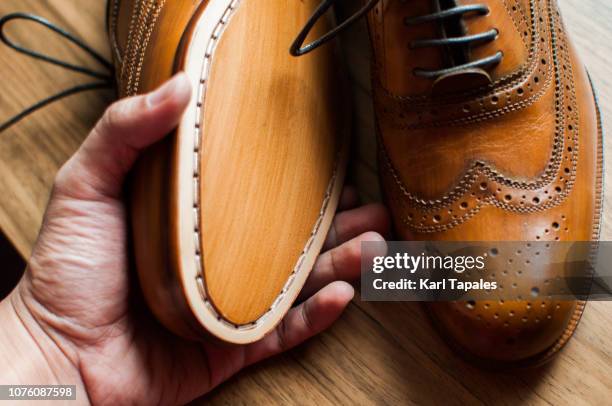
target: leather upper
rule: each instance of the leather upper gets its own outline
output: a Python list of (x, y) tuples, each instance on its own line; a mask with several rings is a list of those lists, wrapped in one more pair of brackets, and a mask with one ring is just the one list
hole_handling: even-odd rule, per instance
[[(444, 49), (411, 49), (408, 45), (413, 39), (432, 38), (439, 34), (434, 23), (407, 28), (403, 18), (433, 13), (432, 2), (425, 0), (382, 0), (370, 14), (369, 21), (374, 57), (373, 86), (379, 136), (379, 165), (383, 187), (400, 239), (475, 241), (587, 241), (598, 237), (601, 172), (600, 142), (595, 102), (587, 74), (566, 34), (555, 2), (546, 0), (460, 0), (458, 4), (486, 4), (491, 12), (485, 16), (465, 16), (464, 22), (467, 35), (497, 28), (499, 35), (494, 41), (472, 47), (471, 56), (474, 60), (502, 51), (502, 63), (487, 71), (492, 83), (463, 90), (432, 93), (433, 80), (417, 77), (412, 73), (415, 68), (439, 69), (444, 62)], [(544, 301), (535, 303), (518, 302), (483, 302), (466, 308), (465, 303), (442, 303), (429, 305), (431, 312), (447, 336), (466, 352), (479, 358), (514, 362), (538, 356), (562, 344), (565, 335), (574, 328), (583, 307), (581, 303)], [(504, 277), (500, 271), (495, 279), (508, 286), (519, 277), (514, 272)]]

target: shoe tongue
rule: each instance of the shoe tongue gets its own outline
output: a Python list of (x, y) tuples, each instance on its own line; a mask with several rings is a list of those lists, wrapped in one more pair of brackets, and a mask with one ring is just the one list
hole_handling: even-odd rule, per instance
[[(453, 18), (448, 18), (442, 21), (439, 28), (441, 38), (456, 38), (464, 36), (467, 32), (465, 24), (461, 15)], [(469, 46), (462, 46), (454, 45), (452, 46), (447, 46), (444, 52), (445, 59), (448, 66), (455, 66), (467, 63), (469, 58)], [(436, 4), (434, 6), (439, 12), (457, 7), (458, 5), (456, 0), (436, 0)]]
[(446, 74), (441, 76), (435, 80), (432, 86), (432, 94), (438, 95), (463, 92), (472, 89), (477, 89), (491, 84), (492, 80), (488, 72), (479, 68), (470, 68)]
[[(432, 93), (437, 94), (454, 93), (482, 87), (492, 83), (491, 78), (487, 71), (480, 68), (468, 68), (451, 72), (441, 76), (436, 79), (432, 86)], [(448, 67), (464, 65), (471, 62), (471, 51), (469, 45), (463, 46), (452, 45), (447, 47), (444, 51), (444, 58)], [(456, 18), (452, 18), (444, 20), (440, 27), (440, 35), (447, 38), (460, 37), (467, 34), (468, 30), (467, 23), (461, 15)], [(461, 0), (435, 0), (437, 10), (441, 11), (453, 8), (462, 4)]]

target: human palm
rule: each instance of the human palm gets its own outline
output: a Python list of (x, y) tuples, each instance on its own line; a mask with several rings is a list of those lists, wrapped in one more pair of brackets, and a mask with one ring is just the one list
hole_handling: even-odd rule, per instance
[(65, 358), (74, 369), (91, 403), (182, 404), (209, 391), (244, 367), (290, 348), (327, 328), (341, 313), (353, 296), (353, 288), (346, 282), (359, 276), (361, 240), (381, 240), (388, 227), (387, 213), (380, 205), (357, 207), (355, 192), (349, 188), (344, 191), (339, 212), (320, 256), (295, 306), (276, 329), (260, 341), (246, 346), (228, 346), (213, 342), (192, 342), (175, 336), (157, 323), (145, 306), (130, 268), (126, 211), (121, 194), (124, 178), (142, 149), (160, 139), (176, 125), (190, 95), (189, 83), (180, 75), (154, 93), (122, 101), (110, 108), (80, 149), (59, 172), (40, 235), (32, 254), (25, 277), (9, 299), (15, 312), (33, 337), (36, 331), (46, 339), (35, 340), (47, 359)]

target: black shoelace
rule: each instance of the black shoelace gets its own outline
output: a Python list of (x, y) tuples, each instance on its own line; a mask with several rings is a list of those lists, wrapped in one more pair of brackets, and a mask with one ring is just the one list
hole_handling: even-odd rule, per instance
[[(113, 64), (82, 41), (68, 32), (60, 28), (41, 17), (35, 15), (24, 13), (12, 13), (0, 18), (0, 41), (16, 51), (36, 59), (80, 73), (95, 79), (95, 81), (74, 86), (64, 90), (58, 93), (43, 99), (0, 124), (0, 133), (4, 131), (27, 116), (56, 101), (77, 93), (97, 89), (105, 89), (114, 88), (115, 85)], [(14, 20), (28, 20), (41, 25), (58, 34), (76, 45), (96, 60), (105, 70), (105, 72), (100, 72), (66, 62), (35, 51), (16, 44), (9, 39), (5, 34), (4, 29), (7, 23)]]
[[(495, 40), (499, 33), (497, 29), (472, 35), (466, 35), (460, 28), (460, 22), (463, 17), (469, 14), (485, 15), (489, 13), (489, 8), (485, 5), (476, 4), (460, 6), (456, 4), (454, 0), (434, 0), (437, 10), (433, 13), (404, 20), (405, 25), (409, 27), (425, 23), (438, 22), (440, 29), (440, 38), (414, 40), (409, 44), (409, 48), (446, 47), (450, 67), (436, 70), (420, 69), (413, 70), (416, 76), (432, 79), (436, 79), (444, 75), (469, 69), (478, 68), (486, 69), (500, 63), (503, 57), (503, 52), (499, 51), (493, 55), (473, 61), (468, 61), (468, 53), (471, 46)], [(338, 0), (324, 0), (317, 8), (291, 46), (290, 53), (296, 57), (309, 53), (334, 38), (375, 7), (380, 0), (369, 0), (361, 9), (327, 33), (307, 45), (303, 45), (307, 37), (316, 23), (321, 19)]]

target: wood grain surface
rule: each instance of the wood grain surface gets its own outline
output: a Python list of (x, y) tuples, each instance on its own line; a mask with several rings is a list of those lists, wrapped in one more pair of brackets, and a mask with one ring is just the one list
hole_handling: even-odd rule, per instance
[[(245, 370), (196, 404), (460, 404), (609, 404), (612, 391), (612, 352), (608, 347), (612, 334), (612, 303), (590, 302), (574, 338), (555, 361), (539, 369), (506, 373), (491, 373), (474, 368), (454, 355), (432, 329), (418, 303), (365, 303), (356, 298), (340, 321), (327, 332), (295, 350)], [(90, 92), (59, 103), (38, 113), (2, 135), (0, 147), (0, 228), (26, 258), (36, 238), (55, 172), (80, 143), (112, 97), (111, 92)], [(612, 3), (608, 0), (559, 0), (567, 24), (598, 89), (605, 127), (612, 117), (612, 79), (609, 74), (612, 63)], [(363, 27), (357, 27), (344, 39), (354, 85), (357, 136), (351, 175), (366, 200), (378, 200), (367, 71), (368, 56), (365, 52)], [(32, 61), (0, 47), (0, 120), (41, 97), (83, 78), (54, 67)], [(104, 2), (100, 0), (84, 2), (75, 0), (3, 0), (0, 4), (0, 14), (15, 11), (36, 12), (66, 27), (88, 41), (93, 47), (108, 53), (104, 25)], [(16, 26), (9, 31), (17, 38), (73, 60), (91, 65), (81, 53), (37, 29)], [(612, 236), (612, 219), (606, 211), (601, 239), (610, 240)], [(605, 151), (612, 153), (612, 146), (606, 138)], [(611, 194), (606, 192), (606, 207), (610, 207)]]
[[(76, 95), (48, 107), (1, 134), (0, 157), (0, 228), (23, 256), (28, 258), (32, 245), (36, 239), (55, 173), (80, 144), (112, 98), (112, 91), (95, 91)], [(91, 79), (78, 73), (69, 72), (59, 67), (31, 59), (4, 46), (0, 46), (0, 122), (45, 97), (79, 83), (85, 83)], [(110, 55), (105, 28), (105, 1), (88, 1), (86, 8), (83, 2), (71, 0), (5, 0), (0, 3), (0, 14), (19, 11), (35, 13), (69, 30), (105, 55)], [(50, 55), (96, 69), (101, 69), (84, 52), (41, 27), (29, 22), (9, 22), (5, 31), (14, 41)]]

